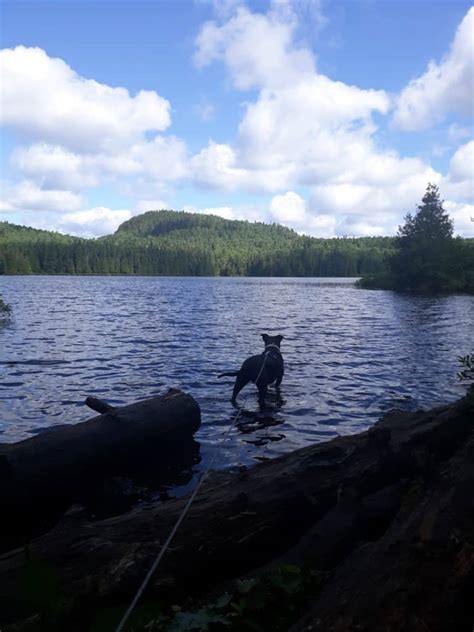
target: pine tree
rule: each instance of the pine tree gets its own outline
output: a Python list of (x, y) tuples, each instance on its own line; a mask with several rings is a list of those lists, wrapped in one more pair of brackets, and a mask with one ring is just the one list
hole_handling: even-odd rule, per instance
[(397, 288), (413, 291), (443, 291), (452, 287), (452, 267), (454, 255), (453, 223), (443, 206), (443, 202), (440, 198), (438, 187), (429, 183), (426, 192), (422, 199), (422, 204), (417, 206), (417, 210), (414, 216), (409, 212), (405, 217), (405, 224), (399, 228), (396, 239), (396, 252), (390, 261), (390, 268), (394, 278), (394, 283)]

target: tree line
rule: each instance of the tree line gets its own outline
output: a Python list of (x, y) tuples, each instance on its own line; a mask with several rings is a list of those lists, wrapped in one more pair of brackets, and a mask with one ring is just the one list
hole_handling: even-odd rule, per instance
[(226, 220), (219, 217), (172, 211), (151, 211), (124, 222), (114, 234), (97, 239), (85, 239), (13, 225), (6, 222), (0, 223), (0, 274), (81, 274), (227, 276), (359, 276), (377, 272), (394, 249), (394, 239), (389, 237), (343, 238), (324, 239), (298, 235), (292, 230), (279, 225)]

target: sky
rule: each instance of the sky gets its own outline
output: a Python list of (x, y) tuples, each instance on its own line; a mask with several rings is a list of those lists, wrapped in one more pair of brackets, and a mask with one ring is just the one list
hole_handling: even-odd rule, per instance
[(394, 235), (407, 212), (414, 212), (429, 182), (437, 184), (458, 235), (474, 238), (474, 6), (458, 0), (134, 0), (28, 1), (1, 0), (0, 55), (1, 191), (0, 220), (87, 237), (112, 233), (124, 220), (149, 210), (172, 209), (219, 215), (225, 218), (281, 223), (301, 233), (322, 237)]

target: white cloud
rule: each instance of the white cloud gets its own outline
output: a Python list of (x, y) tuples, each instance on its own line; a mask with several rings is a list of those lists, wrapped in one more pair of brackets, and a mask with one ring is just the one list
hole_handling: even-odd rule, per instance
[(322, 75), (315, 74), (298, 83), (276, 91), (262, 90), (257, 101), (248, 106), (239, 128), (239, 143), (242, 159), (248, 165), (274, 168), (294, 163), (300, 166), (299, 173), (311, 171), (313, 177), (326, 178), (328, 172), (338, 168), (333, 159), (348, 155), (346, 149), (362, 143), (367, 145), (367, 140), (375, 129), (370, 119), (373, 112), (387, 112), (389, 105), (388, 97), (381, 91), (365, 90), (333, 81)]
[(274, 196), (270, 202), (269, 209), (272, 221), (283, 224), (302, 234), (308, 234), (320, 237), (332, 237), (336, 234), (337, 220), (335, 214), (314, 213), (303, 198), (298, 194), (292, 191), (288, 191), (283, 195)]
[(23, 176), (35, 180), (44, 188), (79, 189), (94, 187), (105, 181), (121, 180), (122, 178), (133, 177), (155, 182), (163, 182), (183, 178), (187, 173), (187, 151), (184, 142), (173, 136), (157, 136), (152, 140), (134, 144), (115, 154), (99, 153), (75, 153), (60, 146), (39, 143), (26, 147), (19, 147), (15, 149), (10, 158), (12, 165), (21, 172)]
[(103, 151), (113, 151), (131, 142), (140, 140), (145, 132), (157, 132), (165, 130), (170, 124), (170, 103), (155, 92), (143, 90), (133, 97), (125, 88), (113, 87), (79, 76), (62, 59), (49, 57), (43, 49), (20, 46), (13, 49), (3, 49), (0, 53), (0, 71), (2, 76), (1, 111), (1, 122), (35, 139), (63, 146), (80, 152)]
[(80, 189), (97, 185), (99, 181), (95, 159), (76, 154), (61, 147), (40, 143), (27, 147), (17, 147), (13, 152), (10, 158), (11, 163), (20, 171), (24, 177), (32, 178), (48, 188), (71, 189)]
[(239, 89), (249, 89), (253, 87), (270, 86), (274, 87), (290, 83), (303, 76), (314, 72), (314, 58), (307, 49), (296, 47), (292, 41), (296, 25), (296, 19), (292, 12), (286, 12), (284, 22), (280, 10), (270, 11), (268, 15), (252, 13), (244, 7), (238, 7), (234, 15), (225, 23), (221, 25), (214, 21), (207, 22), (200, 31), (196, 41), (195, 62), (200, 68), (218, 60), (223, 61), (229, 69), (233, 83)]
[(188, 173), (188, 160), (186, 144), (174, 136), (164, 136), (157, 133), (170, 125), (170, 103), (154, 92), (141, 90), (135, 97), (123, 88), (114, 88), (80, 76), (61, 59), (51, 58), (41, 49), (20, 46), (14, 49), (5, 49), (0, 52), (0, 65), (3, 82), (1, 100), (1, 122), (21, 133), (23, 139), (36, 140), (33, 144), (16, 147), (10, 156), (10, 164), (29, 184), (17, 184), (8, 194), (8, 203), (15, 209), (31, 209), (75, 211), (85, 207), (79, 192), (106, 184), (137, 200), (155, 198), (167, 183), (184, 178)]
[[(374, 223), (374, 218), (369, 216), (361, 217), (345, 217), (336, 227), (336, 236), (358, 237), (373, 236), (377, 235), (380, 236), (386, 234), (386, 223), (378, 225)], [(382, 220), (386, 218), (378, 218)]]
[[(302, 234), (308, 234), (319, 237), (381, 235), (386, 233), (386, 223), (393, 220), (393, 213), (387, 212), (378, 213), (373, 215), (367, 212), (355, 211), (353, 205), (358, 193), (362, 195), (371, 193), (369, 188), (359, 193), (356, 188), (351, 187), (337, 193), (338, 198), (341, 203), (337, 209), (333, 204), (329, 212), (317, 212), (324, 206), (316, 203), (315, 195), (308, 203), (297, 193), (290, 191), (283, 195), (274, 196), (270, 203), (270, 213), (273, 220), (290, 227)], [(377, 225), (375, 221), (383, 221)], [(349, 210), (349, 215), (343, 214)], [(328, 196), (331, 201), (334, 197)], [(396, 224), (392, 227), (396, 229)]]
[(251, 192), (270, 192), (278, 190), (285, 185), (291, 170), (286, 164), (273, 169), (246, 168), (238, 164), (238, 157), (234, 149), (226, 144), (220, 144), (210, 141), (208, 145), (190, 160), (190, 165), (194, 180), (197, 184), (208, 188), (221, 190), (230, 192), (239, 189), (244, 189)]
[(449, 177), (451, 181), (456, 182), (467, 180), (471, 180), (471, 184), (474, 188), (474, 139), (458, 148), (457, 150), (451, 159), (449, 170)]
[[(233, 83), (238, 89), (259, 88), (257, 99), (246, 105), (235, 145), (212, 142), (190, 161), (196, 180), (206, 186), (228, 191), (243, 188), (254, 191), (277, 193), (269, 204), (272, 217), (302, 232), (343, 233), (360, 234), (392, 232), (398, 219), (420, 200), (428, 182), (441, 182), (441, 175), (419, 158), (402, 158), (395, 151), (376, 147), (374, 113), (385, 115), (390, 111), (390, 98), (384, 91), (363, 89), (336, 81), (318, 73), (311, 52), (294, 43), (297, 24), (291, 3), (284, 2), (264, 16), (240, 8), (223, 25), (213, 22), (205, 25), (197, 39), (196, 61), (202, 66), (218, 59), (226, 65)], [(303, 186), (310, 190), (310, 198), (307, 205), (296, 190)], [(257, 44), (264, 36), (269, 43), (269, 54)], [(339, 218), (333, 221), (328, 219), (335, 215)]]
[[(429, 181), (439, 184), (464, 233), (472, 227), (463, 220), (473, 196), (469, 164), (474, 146), (468, 142), (455, 151), (445, 178), (418, 157), (403, 158), (395, 151), (378, 146), (376, 117), (389, 115), (392, 100), (384, 90), (363, 89), (334, 80), (319, 73), (313, 52), (303, 44), (300, 17), (313, 11), (314, 24), (325, 26), (320, 4), (311, 0), (273, 0), (267, 14), (255, 13), (235, 2), (226, 2), (217, 21), (205, 23), (196, 41), (195, 62), (202, 67), (217, 61), (224, 64), (234, 88), (254, 91), (242, 108), (242, 116), (234, 141), (217, 142), (212, 139), (190, 159), (184, 140), (159, 134), (170, 125), (170, 103), (154, 92), (140, 91), (135, 97), (123, 88), (114, 88), (79, 76), (63, 60), (50, 58), (42, 49), (18, 47), (0, 52), (5, 79), (3, 122), (21, 133), (27, 144), (14, 150), (10, 163), (26, 181), (7, 187), (4, 212), (45, 210), (65, 213), (64, 218), (50, 215), (52, 226), (68, 233), (97, 235), (114, 231), (117, 225), (135, 213), (170, 207), (174, 183), (187, 180), (201, 187), (224, 191), (269, 194), (266, 205), (224, 205), (193, 210), (230, 219), (277, 220), (299, 231), (323, 236), (346, 234), (392, 234), (406, 212), (415, 210)], [(461, 24), (449, 54), (436, 67), (436, 83), (426, 75), (419, 79), (420, 111), (410, 110), (411, 124), (422, 118), (436, 120), (447, 112), (450, 98), (465, 109), (465, 91), (461, 79), (466, 73), (465, 53), (469, 48), (465, 24), (474, 20), (472, 10)], [(107, 183), (129, 198), (128, 209), (88, 208), (79, 192)], [(450, 142), (464, 142), (470, 131), (453, 123), (447, 132)], [(199, 114), (204, 118), (212, 116), (212, 105), (203, 100)], [(411, 102), (409, 85), (397, 105)]]
[(446, 201), (443, 205), (446, 210), (454, 221), (454, 229), (455, 233), (466, 237), (474, 238), (474, 213), (474, 204), (459, 203)]
[(168, 210), (172, 207), (168, 203), (160, 199), (145, 199), (137, 202), (134, 208), (134, 214), (139, 214), (144, 213), (149, 211), (160, 210)]
[(270, 204), (270, 211), (274, 219), (278, 222), (288, 225), (299, 225), (304, 221), (306, 214), (305, 202), (302, 197), (292, 191), (285, 193), (287, 194), (274, 196)]
[(450, 161), (449, 169), (447, 175), (440, 180), (440, 189), (443, 196), (453, 205), (452, 208), (456, 208), (458, 215), (459, 230), (462, 231), (468, 226), (462, 221), (463, 214), (460, 210), (467, 205), (474, 203), (474, 175), (473, 171), (474, 159), (474, 141), (471, 141), (457, 148)]
[(3, 212), (28, 211), (42, 211), (65, 212), (78, 210), (83, 203), (82, 196), (69, 191), (61, 190), (45, 190), (39, 187), (34, 182), (26, 180), (15, 184), (7, 183), (3, 183), (2, 190), (2, 198), (1, 209)]
[(96, 237), (115, 232), (119, 225), (125, 221), (131, 218), (132, 214), (130, 210), (122, 209), (112, 209), (104, 207), (96, 207), (73, 213), (68, 213), (62, 216), (57, 224), (57, 229), (69, 234), (77, 235), (83, 237)]
[(124, 154), (130, 158), (133, 163), (137, 165), (137, 171), (146, 178), (161, 182), (180, 179), (185, 177), (188, 173), (188, 161), (186, 145), (182, 140), (176, 137), (172, 136), (165, 137), (161, 136), (156, 136), (152, 141), (139, 143), (132, 146), (128, 152)]
[[(429, 182), (440, 184), (445, 195), (454, 202), (465, 200), (469, 185), (465, 176), (469, 157), (466, 148), (452, 159), (450, 176), (445, 178), (422, 159), (415, 157), (402, 157), (395, 150), (378, 147), (374, 114), (388, 115), (392, 105), (390, 96), (382, 90), (363, 89), (336, 81), (317, 72), (314, 56), (310, 50), (297, 42), (298, 22), (298, 2), (277, 0), (265, 16), (240, 7), (224, 20), (205, 23), (196, 41), (195, 62), (202, 67), (217, 61), (224, 63), (234, 87), (241, 90), (258, 89), (256, 99), (246, 103), (235, 144), (212, 142), (192, 159), (191, 166), (196, 181), (205, 186), (226, 191), (241, 189), (275, 194), (268, 207), (271, 216), (301, 232), (362, 235), (373, 234), (393, 234), (406, 212), (415, 209)], [(438, 69), (448, 100), (458, 101), (462, 110), (466, 110), (469, 81), (465, 82), (468, 65), (466, 54), (471, 45), (468, 34), (474, 13), (470, 12), (459, 28), (452, 49)], [(465, 129), (452, 127), (450, 137), (464, 137)], [(306, 203), (298, 192), (303, 187), (310, 192)]]
[(421, 76), (411, 81), (401, 93), (398, 99), (394, 116), (394, 123), (399, 127), (406, 130), (420, 130), (425, 129), (442, 120), (448, 113), (453, 112), (466, 116), (472, 116), (473, 110), (474, 78), (474, 7), (471, 7), (458, 28), (454, 40), (448, 53), (439, 63), (431, 60), (425, 73)]
[(206, 215), (213, 215), (229, 220), (233, 220), (237, 219), (234, 209), (230, 207), (226, 206), (225, 207), (221, 207), (207, 208), (201, 209), (199, 212)]

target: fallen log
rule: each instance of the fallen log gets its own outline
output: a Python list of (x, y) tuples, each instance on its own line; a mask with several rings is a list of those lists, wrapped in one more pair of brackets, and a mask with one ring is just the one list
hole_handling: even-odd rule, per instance
[(103, 414), (87, 421), (54, 429), (15, 444), (0, 444), (0, 504), (4, 509), (2, 517), (3, 551), (9, 542), (8, 533), (18, 535), (19, 528), (25, 536), (57, 518), (69, 504), (82, 500), (99, 486), (103, 477), (124, 476), (141, 465), (144, 459), (158, 464), (164, 459), (172, 459), (176, 462), (187, 461), (193, 452), (193, 435), (200, 427), (200, 409), (193, 397), (172, 388), (166, 395), (115, 408), (94, 398), (87, 398), (86, 403)]
[[(445, 606), (454, 591), (465, 595), (474, 575), (474, 518), (472, 502), (474, 438), (474, 400), (467, 398), (455, 404), (422, 413), (391, 412), (367, 432), (308, 447), (260, 465), (239, 475), (213, 472), (199, 492), (144, 597), (162, 599), (169, 592), (177, 602), (180, 594), (197, 595), (230, 579), (276, 562), (303, 563), (332, 574), (334, 579), (325, 592), (338, 596), (327, 600), (328, 608), (318, 601), (325, 623), (320, 629), (354, 630), (358, 624), (344, 603), (348, 600), (361, 618), (363, 609), (351, 598), (351, 589), (370, 610), (372, 592), (363, 593), (368, 584), (381, 597), (377, 613), (367, 630), (417, 630), (416, 626), (406, 627), (406, 618), (384, 628), (383, 613), (392, 587), (397, 585), (393, 572), (398, 560), (411, 556), (411, 565), (399, 564), (397, 604), (401, 612), (424, 607), (423, 618), (431, 631), (444, 630), (435, 621), (445, 621), (436, 607), (442, 586)], [(67, 630), (88, 630), (92, 614), (108, 603), (128, 604), (185, 505), (187, 499), (176, 499), (159, 506), (138, 509), (121, 516), (92, 523), (80, 509), (72, 512), (50, 532), (32, 543), (27, 554), (47, 564), (57, 575), (70, 608), (63, 624)], [(19, 550), (0, 556), (0, 609), (4, 623), (34, 614), (37, 609), (19, 589), (26, 562), (24, 551)], [(442, 555), (435, 582), (431, 598), (421, 586), (415, 589), (420, 564), (441, 541)], [(331, 628), (340, 608), (344, 615), (338, 628)], [(444, 526), (446, 506), (449, 513), (448, 526)], [(310, 623), (302, 622), (301, 629), (310, 629)], [(371, 552), (379, 550), (379, 557), (373, 559)], [(367, 579), (365, 568), (375, 574)], [(474, 612), (470, 603), (466, 618)], [(459, 482), (461, 492), (451, 487)]]

